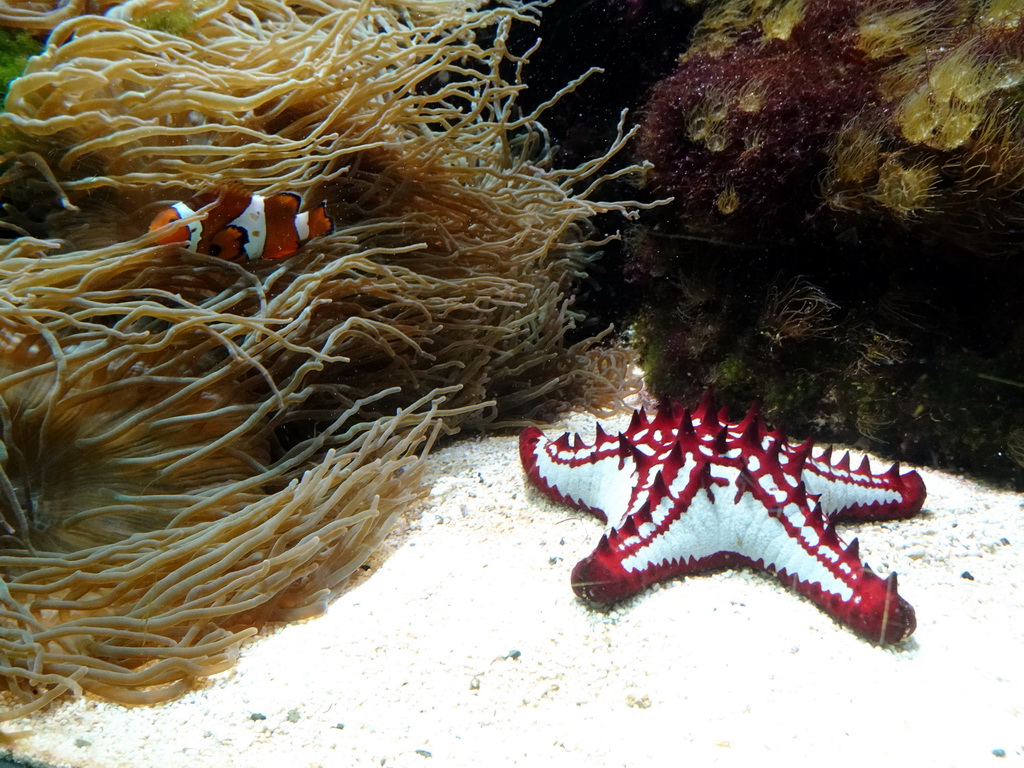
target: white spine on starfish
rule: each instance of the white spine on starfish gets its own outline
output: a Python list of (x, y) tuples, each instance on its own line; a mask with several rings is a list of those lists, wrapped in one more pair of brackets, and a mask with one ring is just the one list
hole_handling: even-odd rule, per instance
[(797, 488), (803, 481), (802, 474), (795, 474), (785, 470), (796, 462), (796, 457), (786, 450), (779, 452), (778, 459), (779, 464), (783, 469), (783, 480), (792, 488)]
[(634, 461), (628, 458), (622, 463), (616, 454), (595, 460), (588, 460), (583, 463), (569, 463), (570, 458), (579, 459), (583, 453), (591, 453), (593, 449), (563, 457), (553, 458), (548, 451), (556, 450), (553, 442), (539, 444), (536, 451), (536, 467), (538, 475), (548, 486), (555, 489), (569, 501), (603, 513), (608, 521), (615, 525), (621, 525), (626, 515), (636, 476), (636, 466)]
[[(622, 561), (623, 568), (628, 571), (643, 571), (654, 565), (673, 563), (678, 560), (674, 553), (688, 552), (691, 560), (699, 560), (723, 552), (733, 552), (752, 561), (763, 560), (765, 565), (778, 573), (784, 572), (805, 582), (818, 584), (823, 590), (838, 595), (845, 602), (853, 597), (853, 588), (836, 576), (822, 560), (811, 552), (821, 541), (814, 527), (804, 525), (807, 516), (800, 505), (791, 503), (780, 508), (777, 513), (785, 516), (791, 526), (799, 530), (802, 547), (793, 547), (793, 539), (777, 517), (765, 514), (765, 505), (749, 493), (744, 493), (735, 505), (714, 505), (705, 489), (697, 491), (685, 512), (671, 522), (665, 531)], [(733, 493), (739, 472), (731, 467), (715, 466), (713, 475), (727, 482), (717, 493)], [(667, 496), (654, 512), (654, 519), (663, 518), (672, 503)], [(645, 532), (642, 527), (639, 531), (642, 537)]]

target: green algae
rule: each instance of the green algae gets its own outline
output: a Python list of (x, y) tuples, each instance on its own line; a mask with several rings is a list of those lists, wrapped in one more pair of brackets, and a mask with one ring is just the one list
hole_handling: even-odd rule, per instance
[(158, 31), (177, 36), (183, 36), (193, 29), (196, 23), (196, 16), (195, 9), (192, 3), (185, 3), (179, 9), (164, 11), (157, 11), (143, 16), (136, 20), (138, 25), (149, 30)]
[(23, 75), (27, 60), (31, 57), (40, 53), (43, 47), (41, 43), (22, 30), (14, 30), (6, 28), (0, 28), (0, 101), (6, 98), (11, 81)]

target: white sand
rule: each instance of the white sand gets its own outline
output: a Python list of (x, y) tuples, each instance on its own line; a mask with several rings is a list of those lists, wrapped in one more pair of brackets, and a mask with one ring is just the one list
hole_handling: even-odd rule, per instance
[[(322, 618), (273, 630), (246, 647), (236, 668), (201, 684), (190, 695), (164, 706), (128, 709), (85, 698), (69, 701), (31, 719), (5, 724), (4, 731), (25, 733), (10, 746), (16, 756), (70, 766), (389, 766), (557, 766), (728, 765), (927, 766), (1000, 766), (1024, 763), (1024, 518), (1021, 495), (988, 490), (953, 476), (923, 469), (929, 495), (924, 514), (907, 522), (850, 526), (840, 532), (844, 540), (859, 536), (862, 557), (880, 573), (899, 572), (901, 594), (917, 609), (918, 631), (900, 650), (874, 647), (765, 575), (732, 571), (674, 581), (646, 592), (606, 613), (577, 602), (569, 586), (569, 570), (598, 542), (600, 523), (555, 505), (525, 486), (513, 437), (455, 443), (433, 455), (434, 490), (427, 505), (411, 510), (361, 576)], [(576, 416), (573, 426), (586, 432), (593, 420)]]

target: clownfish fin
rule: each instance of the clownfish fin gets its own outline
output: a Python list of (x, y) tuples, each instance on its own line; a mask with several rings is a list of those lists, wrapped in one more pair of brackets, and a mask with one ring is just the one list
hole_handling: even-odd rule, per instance
[(317, 237), (333, 233), (334, 229), (334, 225), (332, 220), (328, 215), (326, 211), (326, 203), (322, 201), (319, 205), (311, 209), (307, 213), (307, 225), (309, 238)]
[(248, 232), (241, 226), (229, 225), (222, 228), (211, 237), (204, 252), (216, 257), (230, 261), (241, 262), (245, 261), (248, 256), (245, 248), (249, 241)]
[(292, 192), (280, 192), (267, 197), (268, 203), (272, 203), (274, 207), (289, 211), (291, 216), (297, 215), (302, 205), (302, 198), (299, 194)]
[(252, 200), (252, 195), (240, 185), (229, 185), (204, 193), (189, 201), (189, 205), (195, 210), (213, 204), (202, 223), (202, 233), (197, 250), (201, 253), (216, 255), (211, 252), (210, 247), (217, 235), (246, 211)]

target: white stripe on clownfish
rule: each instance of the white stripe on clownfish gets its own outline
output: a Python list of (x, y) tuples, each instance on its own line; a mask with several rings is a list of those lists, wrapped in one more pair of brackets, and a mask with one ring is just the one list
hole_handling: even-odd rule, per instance
[[(188, 235), (188, 250), (196, 251), (202, 232), (202, 221), (195, 221), (187, 225)], [(184, 218), (194, 215), (196, 212), (184, 202), (179, 202), (170, 207), (178, 213), (179, 218)]]

